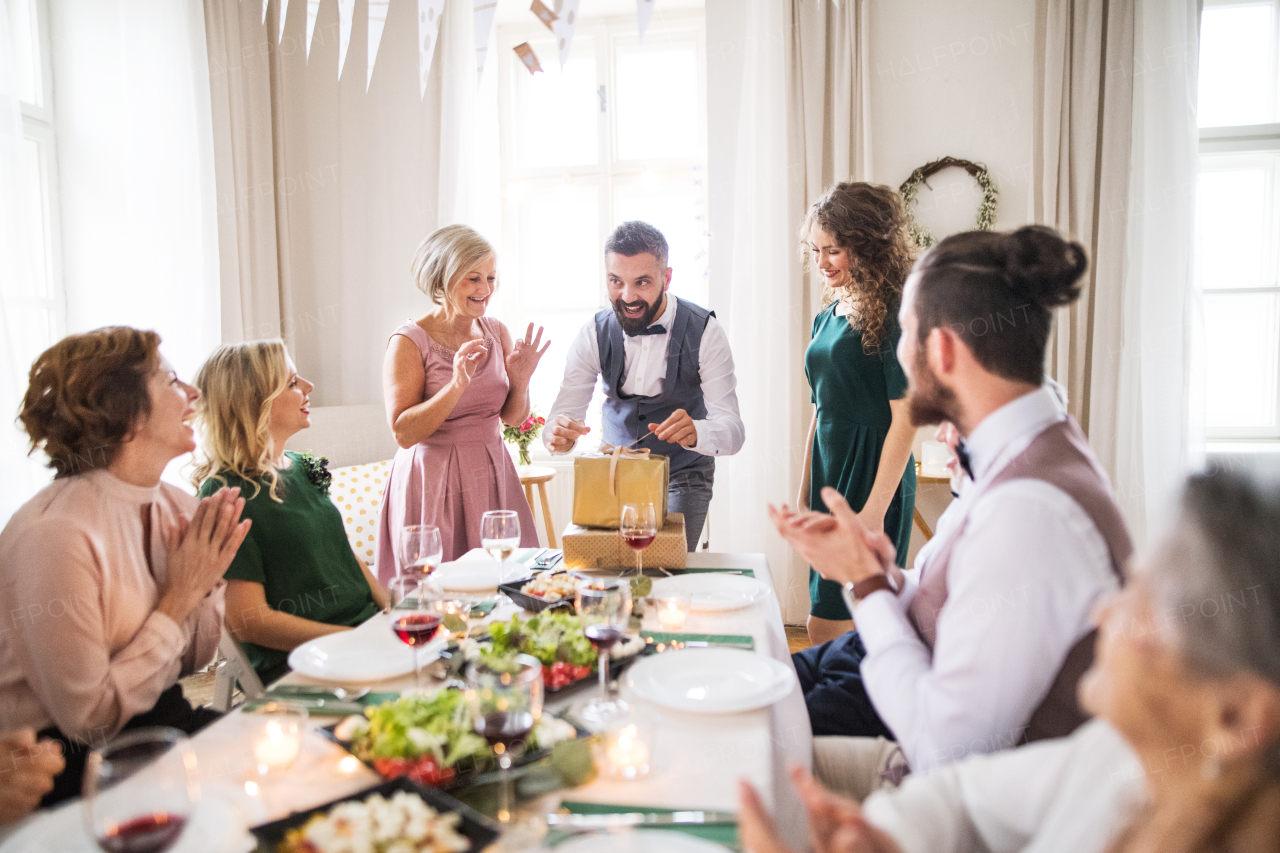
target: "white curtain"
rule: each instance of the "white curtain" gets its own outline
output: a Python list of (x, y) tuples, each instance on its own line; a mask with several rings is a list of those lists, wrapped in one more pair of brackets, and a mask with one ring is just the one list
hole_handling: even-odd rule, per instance
[(1130, 166), (1127, 252), (1124, 307), (1125, 330), (1119, 356), (1120, 409), (1116, 431), (1116, 482), (1135, 540), (1141, 542), (1167, 520), (1170, 504), (1187, 469), (1203, 453), (1203, 436), (1193, 425), (1203, 422), (1203, 396), (1192, 396), (1193, 323), (1195, 294), (1191, 261), (1199, 136), (1196, 118), (1199, 15), (1198, 0), (1139, 0), (1136, 5), (1134, 34), (1132, 148)]
[(10, 19), (7, 0), (0, 0), (0, 333), (0, 455), (0, 526), (6, 523), (10, 515), (49, 478), (37, 458), (28, 458), (26, 436), (13, 421), (26, 388), (26, 377), (31, 355), (20, 348), (17, 343), (27, 337), (18, 326), (25, 319), (21, 312), (11, 309), (11, 303), (35, 291), (30, 248), (39, 237), (31, 227), (29, 214), (33, 207), (29, 192), (32, 188), (26, 180), (25, 145), (20, 107), (14, 45), (9, 31)]
[(796, 234), (805, 208), (835, 181), (866, 178), (869, 158), (865, 117), (865, 10), (862, 2), (739, 3), (734, 0), (708, 0), (708, 143), (711, 238), (711, 303), (727, 328), (735, 360), (740, 408), (749, 436), (741, 454), (718, 461), (711, 517), (712, 550), (763, 552), (768, 556), (787, 623), (803, 623), (808, 610), (807, 567), (776, 534), (765, 514), (766, 503), (792, 502), (798, 489), (811, 406), (803, 359), (821, 290), (803, 271)]
[(217, 244), (207, 55), (199, 0), (50, 0), (63, 250), (68, 332), (78, 332), (114, 323), (154, 329), (163, 337), (162, 350), (182, 376), (190, 378), (219, 339)]

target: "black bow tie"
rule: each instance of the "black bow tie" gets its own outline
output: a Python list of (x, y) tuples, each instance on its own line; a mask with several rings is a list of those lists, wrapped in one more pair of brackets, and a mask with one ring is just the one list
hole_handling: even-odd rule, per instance
[(660, 324), (656, 324), (648, 327), (641, 331), (633, 333), (627, 332), (628, 336), (638, 336), (659, 335), (668, 333), (666, 327)]
[(957, 444), (955, 450), (958, 461), (961, 467), (970, 478), (971, 480), (975, 479), (971, 465), (971, 459), (964, 440), (960, 440)]

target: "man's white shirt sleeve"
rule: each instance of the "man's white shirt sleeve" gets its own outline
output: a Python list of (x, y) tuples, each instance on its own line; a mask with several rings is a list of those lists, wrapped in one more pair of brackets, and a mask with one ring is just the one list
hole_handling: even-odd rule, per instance
[(1092, 609), (1101, 597), (1118, 586), (1105, 541), (1083, 509), (1063, 491), (1043, 481), (1019, 480), (1001, 485), (980, 497), (950, 558), (947, 600), (939, 617), (933, 655), (915, 632), (905, 610), (915, 586), (900, 598), (883, 591), (870, 595), (857, 606), (854, 617), (867, 652), (860, 669), (874, 707), (896, 736), (914, 772), (919, 773), (971, 753), (986, 753), (1014, 746), (1022, 736), (1026, 722), (1047, 693), (1068, 651), (1090, 630)]

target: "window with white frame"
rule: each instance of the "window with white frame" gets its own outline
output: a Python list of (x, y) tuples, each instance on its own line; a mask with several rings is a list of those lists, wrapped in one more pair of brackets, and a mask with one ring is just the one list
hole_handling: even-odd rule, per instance
[(58, 241), (56, 158), (52, 97), (52, 79), (49, 49), (47, 0), (7, 0), (9, 31), (13, 45), (23, 129), (23, 181), (25, 192), (19, 197), (25, 209), (20, 216), (27, 226), (26, 241), (27, 256), (21, 260), (21, 274), (3, 276), (0, 286), (11, 335), (10, 344), (16, 364), (25, 365), (62, 336), (65, 316)]
[[(502, 229), (501, 233), (502, 317), (518, 336), (530, 321), (544, 325), (553, 343), (532, 379), (531, 399), (545, 416), (557, 394), (569, 346), (581, 327), (607, 303), (602, 245), (618, 223), (639, 218), (662, 230), (670, 246), (671, 293), (705, 306), (708, 292), (708, 236), (706, 224), (706, 132), (704, 19), (700, 11), (654, 17), (641, 43), (634, 16), (580, 21), (563, 72), (553, 36), (539, 24), (499, 27)], [(513, 47), (528, 41), (545, 71), (532, 76), (514, 55)], [(587, 417), (598, 424), (600, 394)]]
[(1196, 277), (1204, 298), (1207, 368), (1207, 426), (1209, 438), (1280, 440), (1280, 110), (1280, 0), (1205, 0), (1201, 24), (1198, 111), (1200, 130), (1200, 158), (1196, 206)]

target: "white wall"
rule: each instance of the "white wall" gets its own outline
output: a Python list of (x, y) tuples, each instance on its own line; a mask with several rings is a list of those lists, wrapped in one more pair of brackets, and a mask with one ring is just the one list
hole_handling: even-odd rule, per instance
[[(999, 193), (998, 229), (1029, 223), (1032, 132), (1035, 0), (879, 0), (870, 4), (869, 61), (873, 180), (897, 187), (916, 168), (945, 154), (986, 164)], [(929, 181), (934, 191), (921, 190), (917, 219), (939, 235), (971, 228), (981, 194), (970, 177), (958, 170), (948, 170)]]

